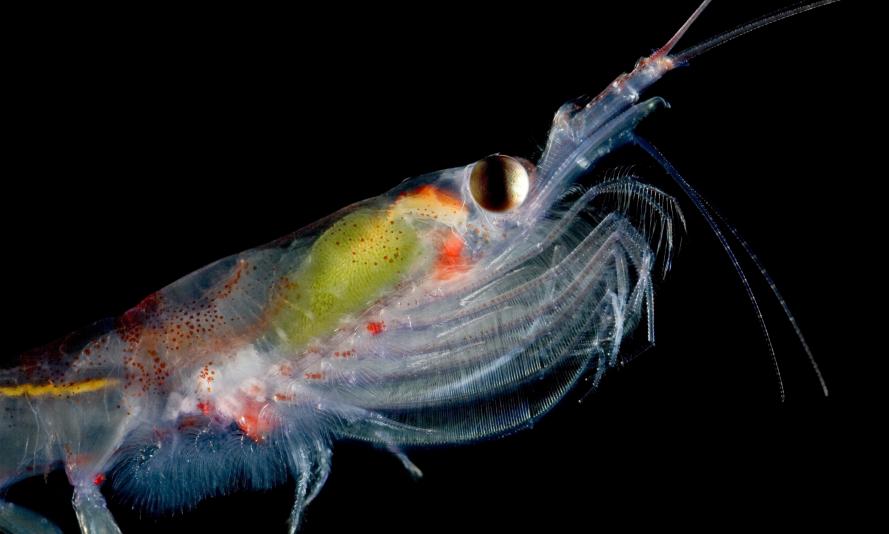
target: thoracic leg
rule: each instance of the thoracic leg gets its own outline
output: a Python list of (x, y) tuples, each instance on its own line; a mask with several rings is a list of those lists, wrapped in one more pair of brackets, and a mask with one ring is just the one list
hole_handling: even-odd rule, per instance
[(73, 502), (76, 514), (81, 530), (85, 534), (120, 534), (121, 532), (106, 505), (105, 500), (96, 485), (89, 483), (75, 485)]
[(317, 436), (308, 437), (304, 436), (297, 437), (289, 436), (289, 443), (294, 475), (296, 480), (295, 499), (290, 518), (290, 533), (294, 534), (298, 531), (305, 507), (315, 498), (329, 475), (332, 453), (328, 442), (322, 438)]

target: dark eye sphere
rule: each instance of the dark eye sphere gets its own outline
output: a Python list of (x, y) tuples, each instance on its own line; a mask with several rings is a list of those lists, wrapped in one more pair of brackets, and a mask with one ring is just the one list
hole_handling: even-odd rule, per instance
[(507, 211), (519, 206), (523, 203), (529, 191), (530, 183), (528, 172), (522, 164), (514, 158), (502, 155), (491, 155), (475, 163), (470, 176), (470, 191), (477, 204), (488, 211), (501, 212)]

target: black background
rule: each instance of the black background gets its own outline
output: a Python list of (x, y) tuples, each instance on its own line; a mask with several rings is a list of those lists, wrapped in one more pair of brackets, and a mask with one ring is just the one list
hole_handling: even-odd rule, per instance
[[(10, 356), (106, 316), (115, 316), (148, 294), (212, 260), (274, 239), (354, 201), (381, 193), (409, 176), (467, 163), (494, 152), (536, 158), (555, 110), (564, 100), (599, 90), (664, 41), (696, 6), (686, 1), (644, 5), (534, 6), (491, 13), (447, 9), (349, 10), (334, 14), (206, 14), (186, 22), (171, 14), (144, 29), (137, 18), (59, 34), (40, 26), (14, 51), (4, 84), (17, 96), (6, 101), (7, 166), (4, 202), (6, 349)], [(853, 106), (864, 46), (852, 30), (857, 6), (850, 1), (800, 16), (722, 47), (664, 79), (650, 91), (672, 103), (640, 128), (692, 182), (741, 229), (777, 280), (816, 353), (832, 393), (827, 400), (763, 283), (758, 285), (786, 379), (787, 401), (782, 405), (762, 336), (732, 268), (698, 215), (685, 203), (690, 225), (671, 274), (657, 286), (657, 346), (615, 372), (584, 403), (566, 402), (531, 430), (497, 441), (456, 448), (412, 451), (411, 456), (427, 476), (414, 482), (390, 455), (356, 444), (337, 444), (332, 477), (308, 512), (304, 533), (386, 528), (390, 532), (445, 531), (564, 531), (609, 525), (710, 526), (773, 521), (786, 527), (852, 511), (837, 504), (849, 491), (850, 463), (859, 456), (856, 427), (846, 408), (857, 386), (852, 341), (860, 320), (849, 296), (859, 284), (853, 243), (869, 228), (854, 184), (866, 175), (860, 130), (867, 116)], [(199, 528), (284, 532), (292, 486), (277, 491), (212, 499), (184, 516), (157, 519), (111, 504), (124, 532), (192, 532)], [(63, 475), (14, 487), (8, 497), (49, 515), (67, 530), (77, 530)], [(772, 2), (714, 3), (685, 41), (686, 46), (781, 6)], [(635, 171), (672, 192), (660, 171), (640, 154)]]

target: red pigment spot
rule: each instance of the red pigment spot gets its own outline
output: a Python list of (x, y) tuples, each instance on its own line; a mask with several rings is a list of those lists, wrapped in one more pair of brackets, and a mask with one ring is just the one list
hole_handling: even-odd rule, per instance
[(199, 374), (199, 378), (206, 382), (208, 386), (208, 391), (210, 390), (209, 386), (215, 378), (215, 371), (210, 368), (214, 363), (211, 361), (203, 367)]
[(197, 403), (197, 408), (205, 415), (209, 415), (209, 414), (212, 410), (212, 404), (209, 402), (203, 402), (203, 401)]
[(242, 259), (239, 262), (234, 272), (219, 291), (216, 298), (223, 299), (229, 297), (232, 293), (234, 288), (237, 286), (241, 279), (244, 270), (248, 268), (248, 262)]
[(304, 374), (304, 378), (312, 380), (319, 380), (323, 378), (323, 373), (319, 372), (308, 372)]
[(181, 430), (187, 428), (196, 427), (204, 422), (196, 417), (191, 416), (187, 416), (182, 418), (177, 427)]
[(117, 329), (118, 334), (127, 345), (127, 350), (132, 351), (141, 339), (143, 333), (146, 327), (147, 321), (156, 315), (161, 303), (161, 298), (158, 293), (154, 293), (146, 298), (137, 305), (124, 313), (118, 320)]
[(377, 322), (367, 322), (366, 329), (373, 335), (377, 335), (383, 332), (385, 328), (385, 323), (381, 321)]
[(435, 278), (441, 280), (446, 280), (469, 270), (470, 266), (467, 260), (463, 255), (464, 242), (460, 236), (452, 230), (445, 239), (440, 249), (435, 271)]
[(104, 474), (100, 473), (96, 474), (93, 480), (94, 485), (99, 486), (100, 486), (105, 482), (106, 478)]
[(146, 316), (156, 312), (159, 306), (161, 298), (158, 293), (153, 293), (144, 299), (134, 307), (124, 313), (121, 317), (121, 321), (124, 327), (130, 327), (140, 325), (144, 320)]

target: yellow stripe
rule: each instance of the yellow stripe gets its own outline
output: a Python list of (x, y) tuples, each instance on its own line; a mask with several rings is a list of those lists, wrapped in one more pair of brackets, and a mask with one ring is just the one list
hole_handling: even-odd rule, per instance
[(0, 386), (0, 396), (12, 397), (25, 396), (35, 397), (52, 395), (57, 396), (72, 395), (76, 395), (98, 391), (116, 385), (119, 381), (115, 379), (99, 378), (61, 385), (52, 383), (40, 384), (24, 384), (12, 386)]

